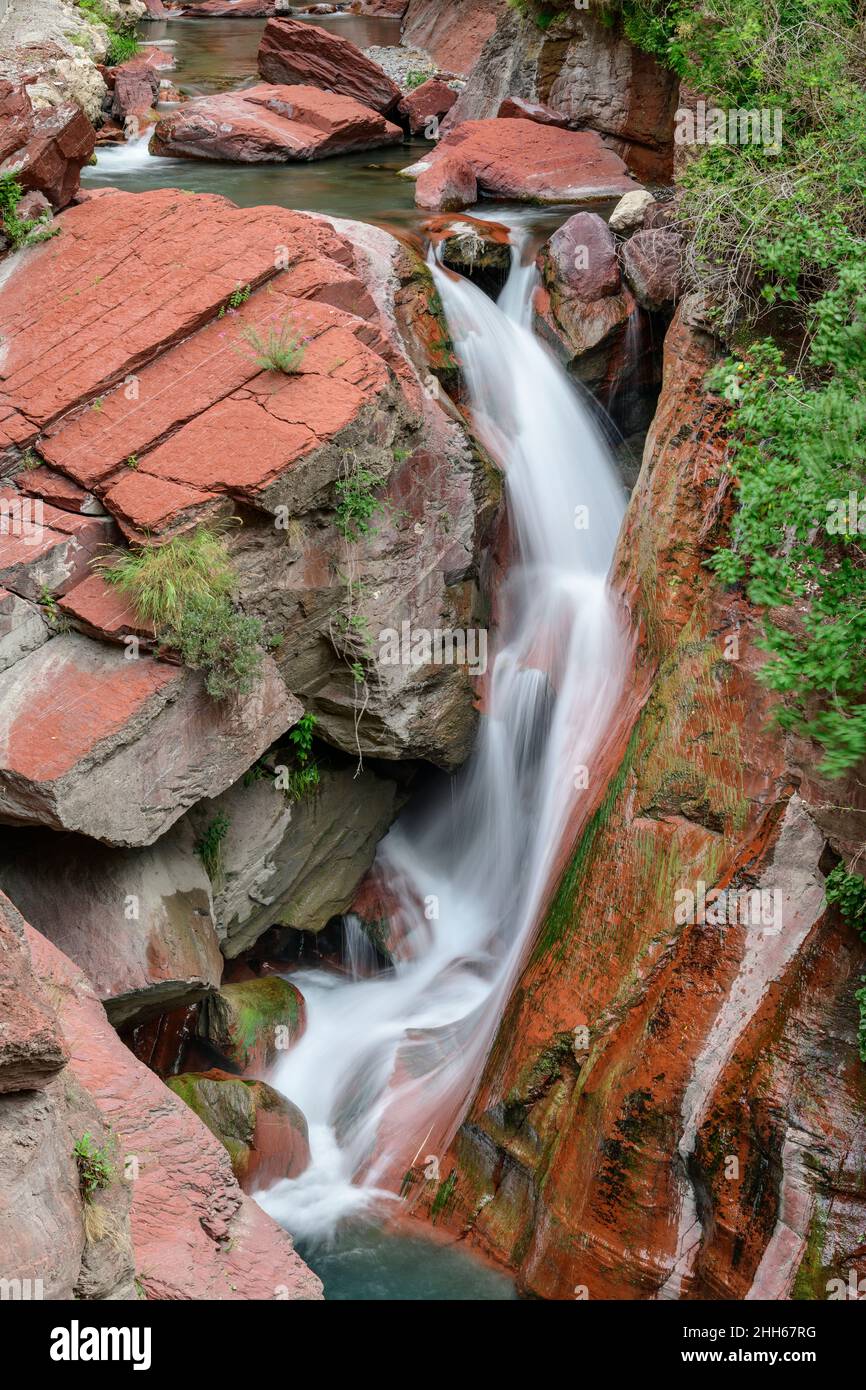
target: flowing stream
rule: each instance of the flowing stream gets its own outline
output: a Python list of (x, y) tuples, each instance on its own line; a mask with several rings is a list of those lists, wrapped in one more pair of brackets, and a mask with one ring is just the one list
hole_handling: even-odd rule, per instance
[(312, 1162), (306, 1173), (258, 1195), (262, 1205), (299, 1238), (332, 1238), (342, 1220), (395, 1199), (402, 1173), (415, 1161), (442, 1155), (466, 1110), (545, 903), (566, 831), (572, 833), (592, 795), (593, 764), (624, 680), (628, 650), (606, 579), (625, 504), (624, 492), (587, 406), (530, 329), (536, 267), (524, 261), (528, 214), (511, 214), (513, 266), (498, 305), (470, 282), (431, 264), (470, 392), (476, 429), (505, 472), (514, 559), (497, 598), (498, 625), (475, 753), (440, 801), (394, 827), (380, 848), (377, 869), (397, 903), (399, 953), (392, 970), (371, 978), (345, 978), (318, 969), (292, 975), (307, 1000), (307, 1031), (274, 1073), (273, 1084), (300, 1106), (309, 1121)]

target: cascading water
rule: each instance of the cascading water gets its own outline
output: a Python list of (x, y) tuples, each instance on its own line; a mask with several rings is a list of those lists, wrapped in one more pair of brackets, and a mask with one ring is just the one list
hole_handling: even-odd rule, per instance
[(309, 1121), (312, 1162), (306, 1173), (258, 1195), (262, 1205), (299, 1237), (331, 1236), (340, 1220), (393, 1196), (401, 1174), (417, 1157), (443, 1153), (467, 1107), (547, 896), (564, 836), (580, 819), (582, 797), (621, 689), (627, 664), (627, 646), (606, 580), (626, 500), (607, 452), (573, 387), (530, 330), (535, 267), (522, 261), (527, 236), (511, 219), (515, 250), (510, 278), (497, 305), (472, 284), (431, 263), (471, 396), (475, 426), (505, 473), (515, 558), (499, 598), (499, 626), (477, 747), (469, 764), (423, 820), (397, 824), (380, 847), (377, 869), (399, 907), (400, 958), (386, 975), (345, 978), (316, 969), (292, 976), (307, 1000), (307, 1032), (278, 1068), (272, 1083), (303, 1110)]

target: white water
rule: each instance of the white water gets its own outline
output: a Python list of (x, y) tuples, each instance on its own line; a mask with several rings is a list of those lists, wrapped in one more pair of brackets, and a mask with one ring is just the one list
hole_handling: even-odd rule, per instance
[[(539, 918), (565, 830), (578, 812), (578, 797), (593, 795), (593, 762), (620, 693), (627, 663), (625, 640), (605, 581), (626, 501), (607, 451), (570, 382), (530, 331), (535, 266), (520, 264), (525, 237), (517, 230), (515, 264), (498, 306), (469, 282), (432, 267), (472, 398), (476, 428), (504, 470), (516, 557), (499, 597), (499, 631), (477, 746), (469, 765), (421, 823), (397, 824), (380, 848), (378, 870), (400, 902), (400, 958), (393, 971), (375, 978), (346, 979), (318, 970), (293, 975), (307, 1000), (307, 1032), (278, 1068), (273, 1083), (302, 1109), (309, 1121), (313, 1163), (305, 1174), (259, 1195), (259, 1202), (297, 1236), (330, 1236), (341, 1219), (392, 1197), (410, 1163), (443, 1154), (468, 1105)], [(588, 528), (577, 529), (575, 509), (588, 507)], [(577, 789), (582, 766), (588, 770), (590, 792)]]

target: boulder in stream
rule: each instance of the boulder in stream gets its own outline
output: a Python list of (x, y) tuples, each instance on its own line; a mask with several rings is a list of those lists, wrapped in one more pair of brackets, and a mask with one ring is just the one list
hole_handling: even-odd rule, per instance
[(401, 100), (401, 90), (385, 72), (352, 42), (317, 25), (286, 18), (273, 18), (266, 23), (258, 52), (258, 71), (265, 81), (277, 84), (314, 86), (330, 93), (346, 96), (380, 113), (390, 113)]
[(233, 92), (196, 98), (158, 120), (150, 146), (153, 154), (256, 163), (268, 162), (309, 161), (402, 142), (402, 131), (376, 111), (352, 98), (307, 85), (262, 85)]
[(173, 1093), (182, 1099), (223, 1145), (229, 1154), (233, 1171), (243, 1191), (249, 1193), (266, 1188), (279, 1180), (297, 1178), (309, 1166), (310, 1152), (307, 1122), (299, 1108), (263, 1081), (236, 1077), (217, 1068), (203, 1073), (187, 1073), (169, 1078), (166, 1084)]

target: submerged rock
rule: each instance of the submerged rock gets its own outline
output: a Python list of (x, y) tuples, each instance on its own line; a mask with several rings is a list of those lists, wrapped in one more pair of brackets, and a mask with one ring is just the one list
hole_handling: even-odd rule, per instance
[(402, 131), (374, 110), (348, 97), (309, 86), (262, 85), (233, 92), (192, 99), (158, 121), (151, 142), (152, 154), (252, 162), (309, 161), (402, 142)]
[(273, 18), (265, 26), (258, 52), (258, 70), (265, 82), (290, 85), (308, 85), (351, 98), (366, 107), (385, 114), (389, 114), (402, 98), (400, 88), (377, 64), (346, 38), (313, 24), (284, 18)]
[(296, 1178), (309, 1166), (310, 1154), (307, 1124), (302, 1111), (264, 1082), (238, 1078), (216, 1069), (202, 1073), (187, 1073), (169, 1078), (166, 1084), (200, 1119), (228, 1151), (235, 1176), (245, 1192), (251, 1193), (267, 1188), (279, 1180)]

